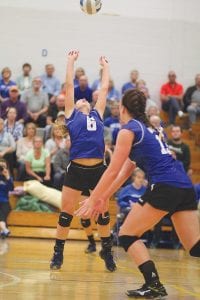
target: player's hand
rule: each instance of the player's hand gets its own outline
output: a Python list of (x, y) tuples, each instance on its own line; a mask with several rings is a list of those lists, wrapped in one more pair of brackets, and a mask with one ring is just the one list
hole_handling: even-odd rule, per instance
[(106, 57), (105, 56), (101, 56), (99, 60), (100, 65), (103, 67), (108, 65), (108, 61)]
[(99, 200), (95, 202), (93, 201), (89, 198), (86, 199), (80, 203), (81, 205), (81, 206), (75, 213), (75, 215), (86, 218), (92, 218), (97, 219), (99, 215), (99, 214), (104, 213), (107, 211), (108, 211), (108, 202), (102, 199), (99, 199)]
[(79, 55), (79, 51), (73, 50), (69, 52), (68, 55), (68, 59), (74, 61), (76, 61), (77, 60)]

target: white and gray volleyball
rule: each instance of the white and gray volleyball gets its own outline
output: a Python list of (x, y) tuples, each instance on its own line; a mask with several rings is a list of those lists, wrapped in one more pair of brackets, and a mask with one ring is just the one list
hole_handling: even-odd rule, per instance
[(81, 8), (84, 13), (92, 15), (93, 14), (97, 14), (95, 13), (99, 12), (102, 6), (102, 4), (101, 0), (80, 0), (80, 4)]

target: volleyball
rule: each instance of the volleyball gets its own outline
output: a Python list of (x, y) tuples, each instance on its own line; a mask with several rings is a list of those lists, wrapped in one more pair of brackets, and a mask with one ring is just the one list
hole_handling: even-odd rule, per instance
[(99, 12), (102, 6), (102, 4), (101, 0), (80, 0), (80, 4), (81, 8), (84, 13), (92, 15), (93, 14), (97, 14), (95, 13)]

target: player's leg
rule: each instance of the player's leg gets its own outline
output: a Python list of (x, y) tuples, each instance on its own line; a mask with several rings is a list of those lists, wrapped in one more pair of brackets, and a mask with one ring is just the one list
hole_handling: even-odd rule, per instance
[[(111, 236), (110, 225), (110, 216), (108, 210), (107, 211), (107, 212), (102, 215), (103, 214), (100, 214), (97, 221), (97, 225), (98, 233), (101, 239), (101, 245), (102, 249), (99, 253), (100, 257), (104, 260), (106, 268), (111, 272), (115, 271), (116, 269), (116, 265), (114, 261), (112, 251), (113, 241)], [(106, 169), (106, 167), (102, 164), (97, 170), (97, 168), (90, 172), (90, 182), (91, 183), (90, 188), (91, 190), (94, 189)], [(106, 206), (109, 207), (109, 201)]]
[(180, 211), (173, 214), (171, 218), (174, 225), (176, 231), (185, 249), (189, 251), (190, 255), (196, 257), (200, 257), (200, 230), (198, 212), (194, 210), (189, 210), (191, 211)]
[(143, 242), (139, 239), (143, 233), (150, 229), (162, 219), (167, 213), (166, 211), (160, 210), (153, 207), (147, 203), (142, 206), (139, 204), (134, 205), (121, 228), (119, 233), (120, 237), (119, 236), (120, 243), (131, 258), (135, 262), (143, 276), (145, 280), (145, 284), (139, 289), (135, 290), (129, 290), (127, 293), (128, 296), (141, 298), (146, 297), (153, 297), (157, 296), (161, 297), (167, 295), (165, 289), (159, 280), (159, 276), (154, 263), (150, 258), (149, 253), (146, 247)]
[[(94, 238), (91, 222), (91, 220), (89, 219), (85, 219), (81, 218), (81, 224), (87, 236), (89, 243), (86, 249), (85, 248), (85, 253), (92, 253), (96, 251), (96, 244)], [(82, 201), (87, 198), (90, 194), (90, 192), (86, 190), (82, 192), (81, 200), (79, 201)]]
[(78, 200), (80, 199), (81, 191), (76, 190), (68, 187), (67, 186), (63, 186), (62, 193), (62, 205), (58, 223), (57, 226), (56, 236), (56, 240), (54, 248), (54, 253), (50, 266), (51, 269), (60, 269), (61, 266), (63, 262), (63, 254), (65, 242), (66, 238), (67, 239), (71, 223), (73, 218), (73, 214), (75, 210), (75, 206)]
[(102, 248), (99, 253), (100, 257), (104, 260), (106, 268), (111, 272), (114, 272), (116, 269), (117, 268), (114, 260), (112, 251), (113, 241), (111, 236), (110, 223), (110, 215), (108, 211), (103, 214), (104, 215), (100, 214), (97, 221), (97, 225), (98, 233), (101, 239), (101, 248)]

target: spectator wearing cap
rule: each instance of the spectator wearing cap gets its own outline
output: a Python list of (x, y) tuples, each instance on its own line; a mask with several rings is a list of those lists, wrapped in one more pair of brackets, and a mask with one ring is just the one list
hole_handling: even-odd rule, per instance
[(24, 65), (23, 63), (22, 70), (22, 75), (17, 78), (16, 82), (21, 94), (25, 91), (31, 88), (32, 82), (32, 78), (30, 74), (30, 73), (32, 69), (31, 65), (29, 63), (25, 63)]
[(44, 93), (48, 94), (49, 101), (51, 104), (55, 103), (56, 99), (56, 97), (60, 94), (61, 88), (61, 84), (59, 80), (56, 76), (54, 76), (55, 69), (53, 65), (54, 64), (47, 64), (45, 67), (45, 75), (44, 73), (41, 77), (42, 83), (42, 88)]
[(13, 107), (15, 108), (17, 113), (16, 120), (17, 121), (23, 124), (27, 119), (27, 112), (26, 105), (21, 101), (20, 100), (19, 90), (17, 86), (11, 86), (9, 90), (9, 99), (3, 102), (1, 106), (1, 117), (4, 119), (6, 119), (9, 108)]
[(61, 112), (65, 110), (65, 96), (61, 94), (57, 96), (55, 104), (50, 105), (48, 109), (47, 118), (48, 119), (47, 124), (49, 124), (55, 121), (57, 117), (57, 115), (60, 111)]
[(9, 98), (9, 89), (11, 86), (15, 86), (17, 84), (14, 81), (10, 80), (12, 74), (10, 69), (8, 67), (4, 67), (6, 68), (3, 68), (1, 73), (2, 77), (0, 80), (0, 102), (2, 102)]
[(48, 99), (48, 95), (41, 90), (42, 82), (40, 77), (35, 77), (33, 80), (32, 85), (32, 89), (26, 91), (22, 96), (22, 101), (26, 104), (28, 112), (28, 121), (37, 124), (39, 127), (43, 127), (42, 128), (46, 126), (46, 114), (48, 110), (48, 106), (49, 104)]
[(122, 86), (122, 94), (124, 94), (127, 90), (136, 88), (136, 84), (139, 76), (139, 72), (136, 70), (132, 70), (130, 74), (130, 81), (126, 83)]

